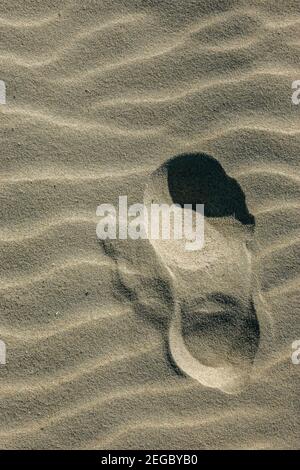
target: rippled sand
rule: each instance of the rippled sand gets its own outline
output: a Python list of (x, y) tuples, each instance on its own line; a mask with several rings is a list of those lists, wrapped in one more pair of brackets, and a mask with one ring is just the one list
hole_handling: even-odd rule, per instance
[[(0, 365), (0, 448), (198, 449), (257, 448), (271, 449), (299, 447), (299, 366), (291, 364), (292, 342), (300, 337), (299, 284), (300, 108), (291, 104), (291, 83), (300, 78), (299, 1), (141, 1), (32, 1), (4, 0), (1, 4), (0, 79), (7, 83), (7, 105), (1, 105), (0, 246), (0, 337), (7, 345), (7, 365)], [(112, 246), (96, 241), (96, 207), (102, 203), (117, 203), (119, 195), (128, 195), (129, 203), (142, 202), (151, 173), (173, 156), (200, 151), (213, 156), (242, 187), (249, 210), (256, 220), (252, 268), (258, 288), (257, 318), (270, 318), (269, 340), (264, 358), (243, 390), (232, 395), (207, 387), (181, 372), (172, 359), (169, 350), (169, 329), (174, 303), (169, 277), (150, 243), (129, 241)], [(230, 251), (224, 262), (231, 263)], [(201, 348), (201, 339), (192, 346)]]

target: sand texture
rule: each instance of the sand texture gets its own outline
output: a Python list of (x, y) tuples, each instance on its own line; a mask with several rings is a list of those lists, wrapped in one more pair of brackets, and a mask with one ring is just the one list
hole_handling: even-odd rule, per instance
[[(300, 447), (299, 404), (300, 366), (291, 363), (292, 343), (300, 338), (299, 197), (300, 107), (291, 103), (291, 83), (300, 78), (300, 21), (299, 0), (193, 0), (41, 0), (2, 0), (0, 15), (0, 79), (6, 82), (7, 104), (0, 104), (0, 338), (7, 346), (7, 364), (0, 366), (0, 449), (294, 449)], [(97, 206), (103, 203), (117, 204), (120, 195), (128, 195), (128, 203), (204, 201), (206, 205), (205, 248), (198, 252), (185, 252), (182, 243), (139, 240), (96, 240)]]

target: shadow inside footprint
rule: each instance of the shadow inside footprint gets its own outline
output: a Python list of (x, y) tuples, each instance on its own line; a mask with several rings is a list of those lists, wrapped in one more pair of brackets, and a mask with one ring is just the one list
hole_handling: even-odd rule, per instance
[(168, 187), (172, 201), (182, 206), (185, 204), (192, 204), (194, 210), (196, 204), (204, 203), (205, 217), (223, 217), (232, 215), (243, 224), (254, 224), (254, 217), (249, 212), (245, 200), (245, 196), (240, 186), (236, 180), (228, 176), (218, 161), (212, 157), (203, 153), (201, 154), (183, 154), (167, 162), (166, 166), (168, 177)]
[[(245, 195), (237, 181), (228, 175), (217, 160), (203, 153), (181, 155), (169, 160), (154, 172), (151, 176), (145, 192), (145, 203), (176, 203), (182, 207), (190, 203), (195, 210), (196, 204), (204, 204), (205, 224), (205, 246), (199, 251), (187, 252), (182, 244), (177, 241), (150, 240), (155, 250), (168, 269), (172, 278), (175, 302), (174, 314), (170, 322), (169, 345), (171, 355), (178, 368), (205, 386), (216, 388), (228, 393), (235, 393), (241, 390), (249, 381), (252, 366), (259, 346), (260, 334), (259, 324), (254, 307), (251, 256), (247, 243), (253, 235), (255, 223), (254, 216), (248, 211)], [(227, 224), (229, 218), (233, 223)]]

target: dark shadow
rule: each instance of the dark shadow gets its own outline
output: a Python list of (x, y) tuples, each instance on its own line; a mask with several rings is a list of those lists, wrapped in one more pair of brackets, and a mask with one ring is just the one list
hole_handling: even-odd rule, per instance
[(171, 197), (173, 202), (182, 206), (185, 204), (192, 204), (195, 211), (196, 204), (204, 204), (204, 212), (206, 217), (218, 217), (233, 216), (243, 224), (248, 225), (254, 225), (255, 221), (254, 216), (248, 212), (245, 200), (245, 195), (240, 186), (235, 179), (227, 175), (225, 171), (218, 161), (209, 155), (202, 153), (195, 153), (193, 154), (182, 154), (166, 162), (166, 166), (168, 174), (168, 184)]

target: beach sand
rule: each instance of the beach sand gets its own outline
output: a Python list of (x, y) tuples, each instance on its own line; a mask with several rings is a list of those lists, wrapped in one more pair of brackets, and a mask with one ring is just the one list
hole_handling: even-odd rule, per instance
[[(6, 83), (6, 104), (0, 105), (1, 156), (0, 191), (0, 339), (6, 343), (6, 365), (0, 365), (0, 449), (294, 449), (299, 447), (299, 365), (292, 364), (292, 343), (300, 338), (299, 284), (300, 106), (291, 104), (292, 82), (300, 78), (300, 18), (298, 1), (146, 0), (124, 1), (2, 0), (0, 18), (0, 79)], [(182, 247), (139, 240), (115, 240), (100, 243), (96, 235), (96, 207), (104, 202), (117, 205), (119, 196), (127, 195), (129, 204), (164, 198), (179, 202), (191, 189), (199, 161), (205, 157), (213, 174), (220, 168), (227, 184), (208, 185), (208, 197), (214, 200), (221, 212), (207, 217), (207, 251), (185, 253)], [(231, 295), (243, 306), (230, 312), (200, 316), (197, 299), (214, 291), (217, 301), (229, 308)], [(229, 182), (240, 187), (239, 200), (251, 223), (231, 209), (226, 212)], [(195, 172), (181, 178), (177, 155), (185, 155)], [(157, 177), (156, 168), (161, 168), (166, 178)]]

